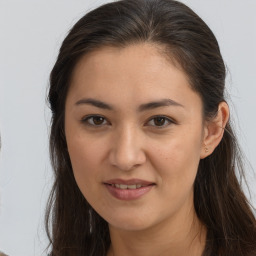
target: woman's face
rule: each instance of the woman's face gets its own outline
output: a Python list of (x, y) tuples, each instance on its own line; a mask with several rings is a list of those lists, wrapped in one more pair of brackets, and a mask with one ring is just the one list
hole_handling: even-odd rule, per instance
[(166, 60), (159, 52), (155, 46), (147, 44), (135, 44), (122, 49), (111, 47), (106, 47), (84, 56), (79, 62), (74, 70), (69, 91), (67, 97), (65, 111), (65, 133), (75, 179), (83, 195), (95, 210), (113, 227), (125, 230), (143, 230), (167, 221), (171, 221), (176, 216), (186, 216), (193, 208), (193, 186), (200, 158), (202, 158), (204, 129), (202, 102), (198, 94), (191, 89), (185, 73)]

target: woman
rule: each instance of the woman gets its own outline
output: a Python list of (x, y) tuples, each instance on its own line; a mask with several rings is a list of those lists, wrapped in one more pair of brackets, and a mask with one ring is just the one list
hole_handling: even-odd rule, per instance
[(141, 255), (146, 256), (207, 255), (256, 255), (256, 220), (236, 178), (235, 171), (243, 172), (236, 139), (232, 131), (229, 118), (229, 109), (224, 97), (225, 87), (225, 67), (216, 38), (204, 22), (184, 4), (171, 0), (124, 0), (104, 5), (87, 14), (76, 23), (62, 44), (58, 58), (52, 71), (50, 81), (49, 100), (53, 116), (50, 141), (52, 163), (55, 171), (55, 181), (49, 201), (46, 219), (52, 255), (103, 255), (112, 256)]

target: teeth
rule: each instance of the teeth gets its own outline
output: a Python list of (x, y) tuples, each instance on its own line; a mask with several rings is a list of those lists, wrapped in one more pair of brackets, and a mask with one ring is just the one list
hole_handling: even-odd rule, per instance
[(114, 187), (122, 189), (137, 189), (142, 187), (142, 185), (140, 184), (124, 185), (126, 184), (111, 184), (112, 187)]
[(128, 187), (127, 185), (128, 189), (136, 189), (136, 185), (128, 185)]

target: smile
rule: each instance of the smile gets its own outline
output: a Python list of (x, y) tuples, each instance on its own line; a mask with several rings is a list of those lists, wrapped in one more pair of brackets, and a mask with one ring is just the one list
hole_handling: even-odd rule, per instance
[(136, 179), (126, 181), (118, 179), (114, 180), (110, 181), (104, 182), (104, 184), (111, 196), (112, 196), (117, 199), (126, 201), (129, 200), (135, 200), (140, 198), (149, 192), (156, 184), (151, 182), (140, 180), (134, 180)]
[(141, 184), (134, 184), (130, 185), (122, 184), (110, 184), (111, 186), (122, 189), (137, 189), (142, 187), (146, 187)]

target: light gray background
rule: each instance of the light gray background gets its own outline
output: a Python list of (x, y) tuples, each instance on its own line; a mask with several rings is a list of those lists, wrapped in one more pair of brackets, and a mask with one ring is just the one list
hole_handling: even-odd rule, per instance
[[(0, 0), (0, 131), (2, 139), (2, 146), (0, 157), (0, 249), (12, 256), (22, 256), (45, 255), (44, 249), (47, 243), (43, 227), (43, 218), (46, 200), (51, 185), (52, 177), (48, 154), (48, 141), (50, 112), (46, 105), (46, 91), (49, 73), (54, 63), (59, 47), (67, 32), (76, 21), (87, 11), (107, 1), (79, 0), (25, 0)], [(231, 95), (232, 103), (230, 103), (232, 116), (236, 119), (238, 136), (243, 149), (253, 169), (256, 169), (256, 134), (256, 102), (255, 98), (256, 92), (255, 75), (256, 69), (256, 0), (183, 0), (202, 17), (214, 32), (219, 42), (223, 56), (230, 72), (227, 81), (227, 86)], [(251, 201), (256, 207), (256, 179), (248, 165), (247, 173), (252, 193)]]

